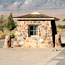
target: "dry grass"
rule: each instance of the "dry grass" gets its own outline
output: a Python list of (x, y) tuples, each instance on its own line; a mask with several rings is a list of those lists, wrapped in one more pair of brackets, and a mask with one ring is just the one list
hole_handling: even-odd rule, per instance
[(4, 29), (3, 33), (1, 30), (0, 33), (0, 39), (4, 39), (6, 35), (11, 35), (11, 37), (13, 37), (15, 32), (15, 29), (11, 31), (10, 31), (6, 29)]
[(65, 29), (62, 29), (57, 27), (57, 32), (60, 34), (65, 34)]
[(5, 37), (5, 33), (1, 31), (0, 32), (0, 39), (4, 39)]

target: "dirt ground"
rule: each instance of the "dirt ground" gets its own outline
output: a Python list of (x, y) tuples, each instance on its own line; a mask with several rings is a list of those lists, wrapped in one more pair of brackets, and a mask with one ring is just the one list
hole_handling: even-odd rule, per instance
[(39, 48), (35, 49), (28, 49), (24, 48), (26, 49), (20, 48), (12, 48), (6, 49), (0, 48), (0, 65), (47, 65), (49, 62), (51, 60), (59, 54), (62, 50), (60, 51), (56, 51), (52, 48), (48, 49), (50, 48), (37, 49)]

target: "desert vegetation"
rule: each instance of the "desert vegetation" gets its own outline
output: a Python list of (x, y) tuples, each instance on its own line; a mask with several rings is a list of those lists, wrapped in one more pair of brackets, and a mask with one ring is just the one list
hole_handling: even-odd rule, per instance
[(14, 37), (14, 34), (16, 26), (14, 21), (13, 18), (12, 14), (11, 12), (7, 19), (6, 20), (2, 14), (0, 17), (0, 39), (6, 38), (5, 37), (5, 35), (9, 34), (10, 35), (12, 36), (10, 37)]
[(65, 34), (65, 25), (58, 25), (57, 28), (57, 32), (60, 34)]
[(59, 25), (57, 26), (61, 29), (65, 29), (65, 25)]
[(13, 17), (11, 12), (9, 18), (8, 16), (7, 25), (6, 26), (9, 31), (14, 30), (12, 29), (16, 28), (15, 21), (14, 23)]
[(64, 21), (65, 21), (65, 19), (61, 20)]

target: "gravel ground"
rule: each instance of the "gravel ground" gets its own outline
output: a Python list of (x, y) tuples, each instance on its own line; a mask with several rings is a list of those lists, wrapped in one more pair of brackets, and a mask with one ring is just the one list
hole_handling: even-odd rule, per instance
[[(45, 65), (49, 64), (49, 61), (53, 59), (55, 57), (60, 53), (62, 52), (60, 51), (53, 51), (52, 47), (51, 49), (47, 48), (39, 49), (30, 49), (24, 48), (26, 49), (20, 48), (12, 48), (6, 49), (0, 48), (0, 53), (1, 51), (0, 56), (0, 65)], [(52, 65), (53, 65), (53, 64), (52, 63)]]
[(45, 65), (65, 65), (65, 49), (63, 50), (56, 56)]

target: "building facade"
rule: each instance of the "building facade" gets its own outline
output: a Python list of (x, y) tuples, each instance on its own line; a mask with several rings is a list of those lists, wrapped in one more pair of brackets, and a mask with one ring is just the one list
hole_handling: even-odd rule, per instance
[(18, 46), (19, 46), (23, 48), (39, 48), (50, 47), (54, 47), (55, 43), (55, 35), (57, 32), (56, 31), (55, 18), (54, 17), (50, 17), (42, 14), (29, 14), (21, 16), (18, 17), (14, 17), (14, 18), (16, 21), (17, 26), (15, 34), (16, 41), (17, 41), (16, 45), (14, 43), (15, 47), (17, 45)]

